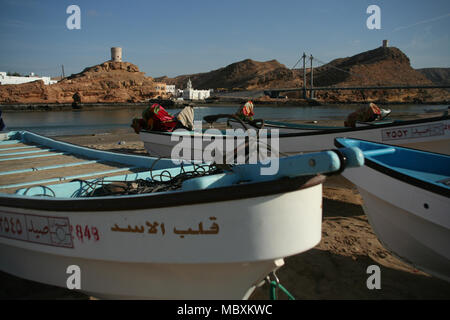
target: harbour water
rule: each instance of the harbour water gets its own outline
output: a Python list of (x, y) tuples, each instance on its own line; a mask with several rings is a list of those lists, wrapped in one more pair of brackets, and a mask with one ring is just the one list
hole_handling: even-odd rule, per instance
[[(131, 130), (130, 125), (133, 118), (140, 117), (143, 109), (133, 108), (119, 108), (111, 110), (67, 111), (23, 112), (3, 112), (3, 118), (8, 130), (27, 130), (48, 136), (78, 135), (104, 133), (127, 128)], [(358, 107), (354, 105), (332, 105), (330, 106), (299, 107), (259, 106), (255, 108), (256, 118), (261, 118), (267, 120), (342, 120)], [(391, 117), (395, 118), (399, 116), (412, 116), (430, 111), (445, 110), (447, 105), (395, 105), (388, 107), (392, 109)], [(234, 114), (239, 106), (215, 106), (195, 107), (195, 120), (202, 120), (204, 116), (216, 114)], [(180, 109), (169, 109), (169, 113), (176, 114)]]

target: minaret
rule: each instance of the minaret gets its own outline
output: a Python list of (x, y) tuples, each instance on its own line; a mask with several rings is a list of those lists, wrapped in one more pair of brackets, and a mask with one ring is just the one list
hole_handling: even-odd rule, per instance
[(190, 79), (190, 77), (187, 83), (187, 88), (185, 89), (190, 90), (192, 89), (192, 83)]

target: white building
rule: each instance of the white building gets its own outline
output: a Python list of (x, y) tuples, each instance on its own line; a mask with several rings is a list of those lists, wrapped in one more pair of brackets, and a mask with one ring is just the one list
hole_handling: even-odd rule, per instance
[(166, 93), (170, 93), (174, 96), (176, 96), (176, 92), (175, 85), (166, 85), (166, 89), (165, 87)]
[(32, 73), (28, 76), (8, 76), (6, 72), (0, 72), (0, 85), (13, 84), (18, 84), (36, 81), (37, 80), (41, 80), (43, 81), (45, 85), (53, 84), (57, 82), (56, 80), (51, 80), (51, 78), (49, 77), (40, 77), (34, 76), (34, 73)]
[(182, 95), (183, 99), (188, 100), (203, 100), (210, 97), (210, 90), (196, 90), (192, 88), (192, 83), (190, 79), (191, 78), (189, 78), (186, 89), (183, 90), (183, 94)]

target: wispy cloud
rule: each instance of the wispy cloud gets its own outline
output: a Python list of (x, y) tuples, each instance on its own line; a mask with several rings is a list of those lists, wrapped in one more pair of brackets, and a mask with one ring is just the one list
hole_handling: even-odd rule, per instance
[(27, 27), (30, 25), (26, 22), (21, 20), (13, 19), (4, 19), (0, 24), (1, 25), (5, 27), (16, 28), (20, 28)]
[(392, 31), (394, 32), (410, 28), (415, 26), (424, 24), (447, 18), (448, 17), (450, 17), (450, 13), (447, 13), (447, 14), (440, 16), (432, 18), (425, 20), (420, 21), (410, 25), (397, 27)]
[(98, 12), (95, 10), (88, 10), (87, 15), (92, 17), (97, 16), (99, 16)]
[(0, 33), (5, 34), (11, 34), (11, 30), (23, 29), (26, 30), (52, 30), (61, 29), (61, 26), (55, 24), (49, 25), (34, 23), (30, 21), (27, 21), (15, 19), (3, 19), (5, 20), (0, 20)]

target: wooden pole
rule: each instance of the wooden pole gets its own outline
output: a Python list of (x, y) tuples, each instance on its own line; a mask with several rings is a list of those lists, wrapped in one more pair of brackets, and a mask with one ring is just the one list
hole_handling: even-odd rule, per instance
[(307, 93), (306, 86), (306, 81), (307, 83), (306, 74), (306, 55), (304, 52), (302, 57), (303, 59), (303, 98), (306, 99), (307, 97), (306, 91)]
[(311, 89), (310, 94), (310, 98), (312, 99), (314, 98), (313, 83), (313, 57), (314, 56), (310, 55), (310, 77), (311, 75), (310, 85)]

